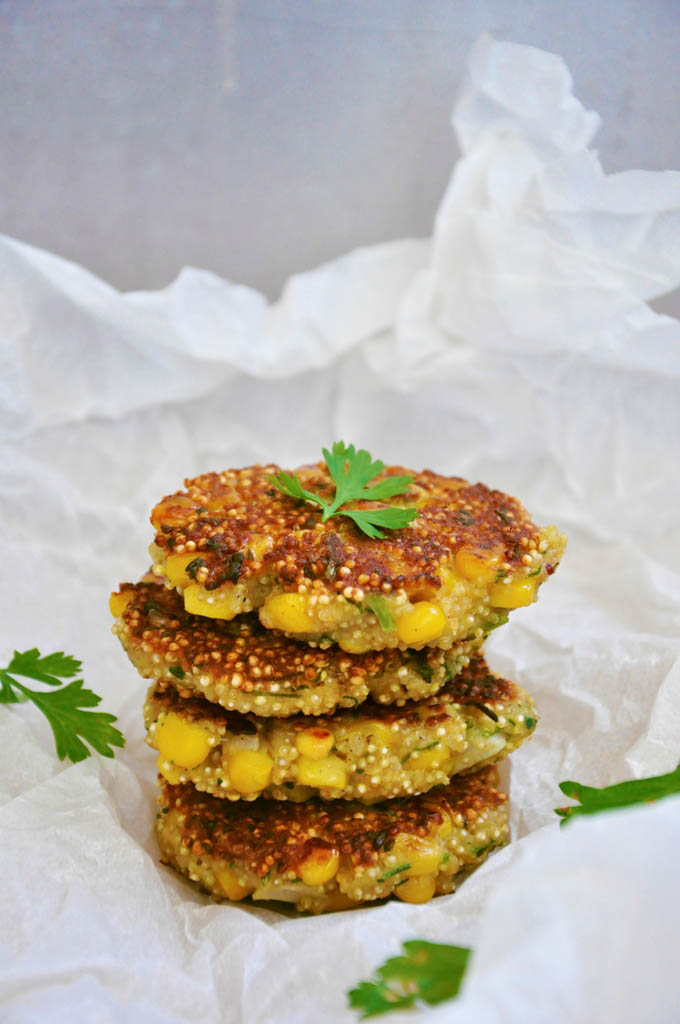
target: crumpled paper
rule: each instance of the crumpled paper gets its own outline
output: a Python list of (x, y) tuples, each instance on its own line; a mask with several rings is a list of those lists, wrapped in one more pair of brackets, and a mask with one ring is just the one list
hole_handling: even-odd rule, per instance
[[(118, 716), (128, 744), (113, 762), (95, 757), (74, 767), (57, 761), (48, 727), (30, 706), (0, 707), (1, 1002), (5, 1021), (281, 1022), (355, 1021), (344, 994), (412, 936), (473, 946), (475, 953), (460, 999), (423, 1013), (431, 1020), (497, 1022), (680, 1020), (674, 958), (680, 918), (678, 798), (559, 827), (553, 809), (566, 803), (557, 783), (568, 778), (595, 785), (670, 771), (680, 759), (680, 558), (678, 546), (680, 395), (680, 325), (646, 303), (680, 284), (680, 174), (636, 172), (606, 176), (590, 146), (599, 120), (572, 95), (570, 75), (558, 56), (485, 38), (478, 42), (452, 119), (462, 152), (438, 213), (433, 238), (368, 247), (290, 279), (276, 305), (252, 290), (189, 267), (161, 293), (120, 294), (82, 269), (8, 238), (0, 239), (1, 441), (3, 658), (28, 647), (71, 652), (83, 659), (85, 681)], [(464, 475), (518, 495), (538, 522), (556, 522), (570, 537), (566, 558), (532, 608), (518, 610), (487, 642), (488, 661), (534, 694), (541, 720), (534, 739), (513, 755), (505, 773), (511, 796), (513, 840), (453, 894), (421, 907), (397, 903), (313, 919), (249, 905), (217, 906), (159, 864), (154, 838), (154, 757), (143, 741), (141, 709), (145, 687), (110, 634), (107, 594), (122, 580), (135, 580), (146, 567), (150, 507), (190, 474), (271, 459), (289, 467), (316, 458), (322, 445), (341, 437), (367, 447), (385, 461)]]

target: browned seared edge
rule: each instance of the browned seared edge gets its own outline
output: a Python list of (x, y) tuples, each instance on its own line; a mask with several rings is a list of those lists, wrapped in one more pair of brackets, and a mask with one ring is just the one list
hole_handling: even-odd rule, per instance
[(166, 783), (161, 786), (161, 812), (174, 806), (183, 817), (181, 843), (199, 857), (204, 854), (241, 864), (245, 869), (263, 877), (271, 870), (296, 873), (315, 848), (332, 848), (358, 866), (376, 863), (380, 853), (389, 850), (398, 835), (426, 837), (443, 822), (446, 814), (464, 828), (474, 828), (475, 820), (484, 809), (496, 809), (507, 801), (506, 795), (495, 789), (498, 779), (497, 769), (493, 766), (466, 776), (456, 776), (450, 783), (419, 796), (393, 799), (373, 806), (366, 806), (356, 801), (323, 802), (314, 799), (298, 804), (262, 799), (249, 803), (234, 804), (200, 793), (189, 784), (174, 786)]
[[(153, 510), (151, 520), (157, 531), (154, 542), (168, 553), (195, 553), (202, 563), (195, 568), (195, 580), (208, 590), (272, 572), (284, 591), (296, 591), (302, 584), (308, 593), (389, 592), (403, 587), (412, 594), (422, 587), (426, 593), (434, 593), (443, 585), (437, 570), (463, 547), (479, 551), (504, 551), (501, 567), (508, 572), (527, 565), (527, 552), (541, 541), (539, 532), (518, 500), (480, 483), (472, 485), (460, 477), (444, 477), (428, 470), (417, 473), (398, 466), (387, 467), (376, 479), (413, 472), (413, 482), (405, 495), (390, 499), (389, 505), (418, 507), (419, 515), (409, 527), (386, 532), (384, 539), (369, 539), (347, 517), (337, 516), (322, 524), (319, 512), (309, 504), (283, 496), (266, 477), (281, 472), (275, 464), (207, 474), (185, 481), (185, 489), (163, 499)], [(303, 487), (330, 500), (336, 488), (324, 462), (296, 470)], [(254, 539), (271, 538), (271, 549), (258, 558), (250, 546)], [(365, 507), (367, 502), (354, 502), (349, 507)]]

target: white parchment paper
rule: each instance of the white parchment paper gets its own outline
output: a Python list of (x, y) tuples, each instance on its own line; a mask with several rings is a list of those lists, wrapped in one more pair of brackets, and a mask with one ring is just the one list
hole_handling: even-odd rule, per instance
[[(599, 120), (573, 97), (568, 71), (555, 55), (484, 38), (470, 56), (470, 77), (453, 114), (462, 153), (438, 212), (433, 239), (378, 245), (291, 279), (274, 306), (254, 291), (189, 267), (162, 293), (121, 295), (80, 268), (7, 238), (0, 239), (1, 467), (2, 660), (18, 649), (65, 650), (83, 658), (85, 680), (119, 718), (128, 746), (111, 762), (96, 757), (74, 767), (57, 762), (48, 727), (30, 707), (0, 707), (0, 1001), (3, 1022), (351, 1022), (345, 992), (413, 936), (472, 945), (476, 952), (460, 999), (424, 1013), (431, 1021), (522, 1022), (677, 1022), (680, 1002), (675, 961), (680, 922), (678, 798), (558, 828), (554, 808), (565, 802), (556, 784), (567, 777), (595, 785), (669, 771), (680, 759), (680, 556), (679, 549), (680, 325), (645, 304), (680, 284), (680, 173), (635, 172), (606, 176), (591, 145)], [(216, 906), (159, 864), (154, 839), (154, 758), (143, 742), (141, 708), (145, 687), (111, 635), (107, 596), (120, 580), (135, 580), (146, 567), (150, 508), (190, 474), (264, 460), (291, 466), (318, 457), (320, 446), (340, 437), (368, 447), (382, 460), (464, 475), (518, 495), (538, 522), (557, 522), (571, 537), (566, 558), (535, 606), (517, 611), (487, 644), (490, 665), (533, 692), (541, 718), (536, 737), (510, 758), (513, 844), (491, 858), (457, 893), (420, 907), (397, 903), (323, 917), (286, 916), (254, 906)]]

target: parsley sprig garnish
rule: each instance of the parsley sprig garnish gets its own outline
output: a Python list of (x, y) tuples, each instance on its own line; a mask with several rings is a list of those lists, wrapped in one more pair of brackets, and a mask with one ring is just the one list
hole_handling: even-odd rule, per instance
[(370, 487), (366, 486), (385, 469), (382, 461), (373, 459), (370, 453), (363, 449), (356, 450), (354, 445), (347, 446), (341, 441), (333, 444), (332, 450), (322, 449), (323, 455), (336, 488), (334, 500), (329, 503), (321, 496), (304, 488), (295, 473), (280, 472), (277, 476), (269, 476), (268, 480), (282, 493), (292, 498), (312, 502), (322, 508), (322, 523), (336, 515), (342, 515), (352, 519), (359, 529), (372, 538), (384, 538), (383, 529), (401, 529), (418, 516), (418, 509), (393, 507), (358, 509), (341, 507), (350, 502), (360, 501), (380, 501), (404, 493), (414, 478), (410, 475), (391, 476)]
[[(9, 665), (0, 671), (0, 703), (10, 704), (30, 701), (46, 716), (54, 735), (58, 758), (63, 761), (66, 756), (75, 764), (91, 755), (83, 740), (104, 756), (114, 757), (113, 746), (124, 747), (124, 737), (111, 723), (117, 720), (115, 715), (84, 710), (99, 705), (101, 698), (91, 690), (83, 689), (83, 680), (76, 680), (65, 685), (62, 681), (80, 674), (81, 662), (61, 651), (42, 657), (37, 647), (23, 652), (15, 651)], [(14, 676), (22, 676), (60, 689), (48, 690), (33, 690), (18, 681)]]
[(592, 815), (600, 812), (657, 800), (664, 797), (680, 793), (680, 764), (674, 771), (667, 774), (645, 779), (633, 780), (615, 784), (602, 788), (590, 787), (571, 781), (562, 782), (559, 787), (566, 797), (579, 801), (577, 805), (556, 809), (556, 813), (563, 819), (561, 825), (565, 824), (570, 819), (579, 815)]
[[(362, 1019), (395, 1010), (412, 1007), (417, 1000), (433, 1005), (454, 997), (458, 994), (472, 950), (468, 948), (411, 939), (403, 944), (405, 956), (391, 958), (378, 968), (374, 979), (362, 982), (348, 993), (350, 1006), (361, 1013)], [(559, 787), (565, 795), (581, 802), (574, 806), (556, 809), (556, 813), (562, 817), (561, 826), (576, 815), (589, 815), (642, 803), (646, 803), (680, 793), (680, 763), (675, 770), (664, 775), (624, 782), (601, 788), (590, 787), (571, 781), (562, 782)]]
[(376, 977), (370, 981), (363, 981), (348, 993), (351, 1007), (361, 1012), (362, 1019), (395, 1010), (412, 1007), (418, 999), (431, 1006), (456, 996), (459, 990), (471, 952), (468, 948), (453, 945), (433, 943), (421, 940), (411, 940), (403, 943), (404, 955), (388, 959), (376, 972)]

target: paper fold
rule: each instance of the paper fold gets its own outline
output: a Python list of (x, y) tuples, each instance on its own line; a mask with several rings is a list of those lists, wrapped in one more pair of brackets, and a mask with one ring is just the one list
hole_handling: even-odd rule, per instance
[[(0, 453), (3, 657), (35, 645), (82, 657), (84, 679), (118, 717), (128, 744), (112, 764), (98, 758), (70, 768), (56, 762), (49, 729), (30, 705), (0, 707), (1, 1002), (8, 1020), (197, 1022), (354, 1022), (345, 994), (412, 936), (473, 946), (477, 952), (462, 999), (429, 1014), (433, 1020), (526, 1021), (675, 1020), (679, 1015), (671, 958), (678, 927), (677, 800), (579, 823), (559, 832), (554, 808), (565, 801), (557, 785), (568, 777), (594, 786), (669, 771), (678, 761), (680, 689), (680, 558), (677, 546), (680, 324), (645, 304), (680, 283), (680, 179), (675, 172), (606, 175), (590, 147), (599, 121), (573, 97), (568, 70), (556, 56), (483, 38), (471, 54), (470, 75), (456, 106), (453, 123), (463, 151), (437, 215), (433, 238), (367, 247), (288, 281), (279, 302), (190, 267), (162, 292), (120, 294), (79, 267), (10, 239), (0, 239)], [(537, 523), (555, 522), (571, 536), (565, 559), (532, 608), (518, 609), (486, 645), (490, 666), (532, 692), (541, 719), (534, 739), (514, 754), (507, 769), (514, 843), (493, 857), (453, 895), (419, 907), (397, 903), (316, 919), (282, 915), (269, 907), (215, 905), (159, 863), (154, 838), (154, 757), (144, 744), (141, 711), (145, 688), (109, 633), (108, 592), (147, 569), (151, 505), (200, 471), (274, 460), (291, 467), (319, 457), (320, 447), (340, 438), (368, 447), (383, 461), (466, 476), (519, 496)]]

